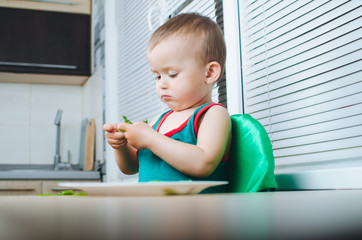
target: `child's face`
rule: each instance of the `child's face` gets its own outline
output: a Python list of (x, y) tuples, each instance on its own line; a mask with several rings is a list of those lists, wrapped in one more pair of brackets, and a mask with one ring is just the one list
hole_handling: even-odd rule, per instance
[(159, 98), (168, 105), (168, 107), (176, 111), (179, 111), (198, 106), (211, 101), (212, 84), (211, 84), (206, 81), (207, 71), (207, 64), (202, 63), (195, 50), (199, 47), (196, 42), (185, 37), (181, 37), (176, 35), (177, 36), (171, 36), (163, 40), (155, 46), (152, 50), (147, 53), (148, 60), (152, 71), (155, 75), (156, 79), (156, 88)]

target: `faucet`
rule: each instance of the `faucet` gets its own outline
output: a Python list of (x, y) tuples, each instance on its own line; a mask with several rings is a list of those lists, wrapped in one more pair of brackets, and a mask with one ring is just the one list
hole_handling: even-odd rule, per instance
[(56, 126), (56, 152), (54, 158), (54, 170), (58, 170), (59, 168), (60, 158), (61, 158), (59, 153), (60, 145), (60, 124), (62, 113), (63, 112), (62, 109), (58, 109), (54, 123)]
[(56, 152), (54, 158), (54, 170), (58, 171), (59, 170), (72, 170), (72, 167), (70, 163), (70, 152), (68, 149), (68, 161), (66, 162), (61, 162), (61, 158), (59, 153), (60, 149), (60, 125), (62, 113), (63, 111), (60, 109), (58, 109), (54, 123), (56, 126), (57, 127), (56, 132)]

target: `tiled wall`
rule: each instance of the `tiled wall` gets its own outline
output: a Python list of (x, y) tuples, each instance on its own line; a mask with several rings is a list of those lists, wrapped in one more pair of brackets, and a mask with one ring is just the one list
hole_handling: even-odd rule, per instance
[(78, 162), (80, 138), (80, 127), (82, 116), (82, 86), (76, 86), (51, 85), (31, 84), (22, 84), (0, 83), (0, 164), (52, 164), (55, 152), (56, 128), (54, 124), (56, 113), (58, 108), (62, 109), (63, 113), (61, 121), (61, 143), (60, 152), (62, 157), (66, 161), (68, 149), (70, 152), (70, 159), (72, 163)]
[(63, 109), (61, 121), (60, 152), (62, 162), (68, 160), (68, 151), (70, 152), (69, 156), (72, 164), (78, 164), (79, 160), (81, 127), (81, 121), (85, 118), (94, 118), (96, 121), (96, 159), (103, 161), (103, 136), (102, 127), (103, 123), (102, 96), (102, 75), (101, 69), (94, 73), (84, 86), (79, 86), (28, 84), (22, 84), (0, 83), (0, 164), (52, 164), (55, 155), (56, 135), (56, 127), (54, 124), (55, 117), (58, 109)]

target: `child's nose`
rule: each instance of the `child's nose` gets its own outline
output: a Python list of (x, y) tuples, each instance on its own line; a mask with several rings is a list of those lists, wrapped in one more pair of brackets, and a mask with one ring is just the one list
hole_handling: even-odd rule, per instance
[(168, 88), (168, 82), (167, 77), (161, 77), (158, 81), (158, 86), (162, 89)]

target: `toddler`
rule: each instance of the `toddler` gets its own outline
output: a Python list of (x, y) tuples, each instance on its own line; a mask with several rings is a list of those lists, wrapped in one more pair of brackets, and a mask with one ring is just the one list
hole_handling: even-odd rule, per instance
[(231, 122), (230, 117), (225, 107), (212, 101), (212, 89), (223, 73), (226, 59), (226, 48), (222, 32), (219, 26), (209, 18), (195, 13), (179, 14), (170, 19), (154, 32), (148, 44), (147, 57), (151, 70), (155, 76), (156, 91), (160, 99), (171, 109), (159, 114), (148, 124), (141, 122), (136, 122), (132, 124), (120, 123), (104, 124), (103, 128), (108, 142), (114, 150), (115, 161), (122, 172), (126, 174), (132, 174), (139, 173), (139, 182), (153, 181), (206, 180), (227, 180), (226, 164), (230, 146), (231, 134)]

